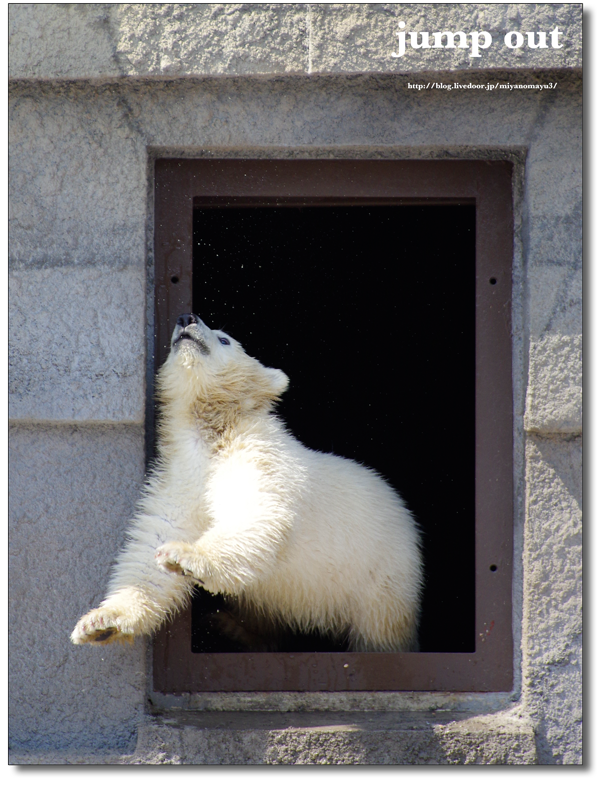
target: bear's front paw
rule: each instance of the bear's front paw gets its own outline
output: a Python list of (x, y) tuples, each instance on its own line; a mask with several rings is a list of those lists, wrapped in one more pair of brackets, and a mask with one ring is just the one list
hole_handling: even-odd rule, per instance
[(98, 608), (83, 616), (78, 623), (71, 635), (71, 641), (75, 644), (105, 645), (116, 641), (133, 643), (133, 635), (125, 630), (123, 622), (118, 614), (108, 609)]
[(155, 553), (155, 558), (160, 567), (164, 570), (179, 574), (183, 576), (190, 577), (200, 584), (204, 584), (202, 580), (197, 576), (199, 572), (193, 557), (193, 551), (190, 545), (182, 542), (170, 542), (158, 548)]

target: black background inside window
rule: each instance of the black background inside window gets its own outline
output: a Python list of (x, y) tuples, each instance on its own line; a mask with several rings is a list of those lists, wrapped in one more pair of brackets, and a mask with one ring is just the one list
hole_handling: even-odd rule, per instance
[[(474, 574), (475, 364), (475, 207), (455, 206), (388, 206), (201, 208), (194, 211), (194, 247), (193, 310), (212, 328), (224, 329), (242, 343), (247, 352), (265, 365), (283, 369), (291, 382), (277, 410), (295, 436), (311, 448), (351, 458), (377, 470), (396, 488), (416, 517), (422, 531), (425, 566), (425, 583), (420, 631), (420, 649), (424, 652), (468, 652), (474, 650), (475, 579)], [(245, 650), (214, 631), (210, 614), (225, 607), (224, 600), (199, 590), (194, 599), (192, 648), (196, 653)], [(289, 633), (281, 650), (343, 650), (344, 645), (313, 636), (299, 637)]]

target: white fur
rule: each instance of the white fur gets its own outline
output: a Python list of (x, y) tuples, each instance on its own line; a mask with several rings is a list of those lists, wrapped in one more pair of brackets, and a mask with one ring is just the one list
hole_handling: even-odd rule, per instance
[(197, 318), (195, 325), (175, 328), (171, 352), (157, 379), (162, 405), (158, 466), (149, 478), (129, 533), (129, 540), (117, 562), (105, 601), (81, 619), (70, 637), (74, 643), (99, 644), (153, 632), (172, 613), (186, 604), (198, 579), (209, 592), (227, 594), (258, 613), (305, 631), (348, 635), (351, 650), (393, 651), (415, 649), (422, 575), (418, 532), (413, 518), (397, 494), (376, 473), (352, 461), (305, 448), (269, 410), (289, 383), (282, 371), (265, 368), (222, 331), (212, 331)]

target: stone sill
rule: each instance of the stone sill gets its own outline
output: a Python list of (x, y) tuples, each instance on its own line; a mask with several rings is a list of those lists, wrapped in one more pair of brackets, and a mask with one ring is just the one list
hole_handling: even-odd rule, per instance
[(139, 729), (137, 745), (133, 754), (75, 752), (35, 754), (12, 753), (11, 764), (109, 764), (266, 765), (270, 764), (363, 765), (503, 764), (532, 765), (537, 763), (534, 730), (529, 722), (505, 713), (476, 716), (452, 713), (368, 713), (188, 712), (170, 712), (146, 718)]

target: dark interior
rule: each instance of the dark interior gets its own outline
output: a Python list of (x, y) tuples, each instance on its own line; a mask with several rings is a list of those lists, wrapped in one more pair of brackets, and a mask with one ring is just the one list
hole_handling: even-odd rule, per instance
[[(422, 652), (472, 652), (475, 645), (474, 485), (475, 457), (475, 209), (474, 205), (355, 205), (318, 207), (209, 207), (194, 210), (194, 254), (193, 309), (210, 327), (226, 330), (265, 365), (283, 369), (292, 381), (277, 410), (295, 436), (311, 448), (350, 457), (377, 470), (397, 489), (415, 515), (422, 530), (426, 575), (419, 643)], [(230, 640), (216, 629), (213, 613), (227, 608), (226, 600), (198, 590), (193, 603), (192, 651), (197, 652), (233, 652), (253, 649)], [(345, 644), (317, 636), (300, 636), (289, 630), (278, 639), (278, 648), (287, 651), (344, 650)]]

